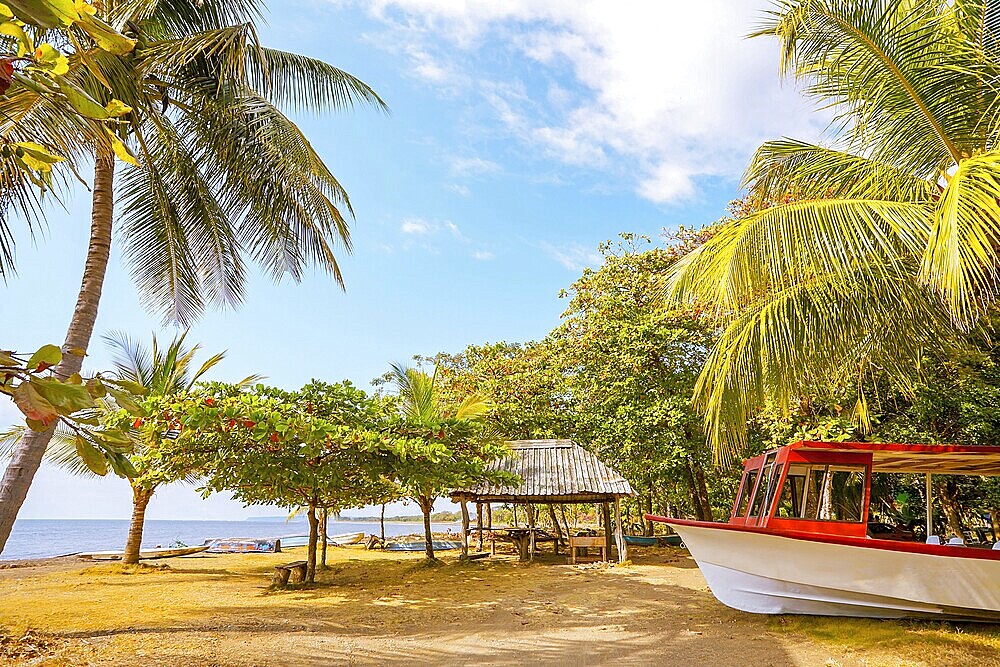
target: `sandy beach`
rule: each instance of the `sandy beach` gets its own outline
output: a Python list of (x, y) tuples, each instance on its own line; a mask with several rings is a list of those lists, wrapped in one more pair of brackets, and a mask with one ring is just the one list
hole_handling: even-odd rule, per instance
[(330, 550), (329, 569), (320, 573), (315, 587), (269, 589), (272, 567), (304, 556), (304, 548), (269, 555), (223, 555), (180, 558), (136, 569), (67, 558), (8, 565), (0, 570), (0, 663), (19, 665), (129, 665), (528, 664), (647, 664), (734, 665), (752, 656), (754, 666), (1000, 666), (1000, 630), (987, 626), (756, 616), (727, 609), (713, 598), (693, 561), (682, 549), (635, 549), (630, 566), (569, 565), (549, 554), (534, 564), (520, 564), (507, 556), (466, 564), (447, 554), (440, 565), (426, 566), (420, 554), (391, 555), (355, 547)]

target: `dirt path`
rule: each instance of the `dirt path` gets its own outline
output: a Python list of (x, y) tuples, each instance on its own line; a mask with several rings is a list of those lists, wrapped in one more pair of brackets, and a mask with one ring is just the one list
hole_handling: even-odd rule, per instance
[[(813, 620), (802, 626), (795, 619), (774, 619), (732, 611), (715, 601), (693, 562), (681, 551), (639, 553), (629, 568), (570, 567), (554, 560), (526, 566), (507, 560), (425, 567), (417, 555), (394, 556), (352, 548), (333, 550), (335, 558), (315, 588), (271, 592), (267, 587), (271, 566), (297, 558), (298, 554), (216, 556), (170, 560), (168, 570), (123, 575), (121, 567), (51, 561), (30, 567), (0, 570), (0, 627), (16, 638), (30, 628), (27, 644), (42, 648), (19, 656), (14, 664), (208, 665), (451, 664), (649, 664), (786, 666), (1000, 665), (1000, 634), (988, 631), (851, 620)], [(15, 659), (18, 644), (8, 644), (8, 658)]]

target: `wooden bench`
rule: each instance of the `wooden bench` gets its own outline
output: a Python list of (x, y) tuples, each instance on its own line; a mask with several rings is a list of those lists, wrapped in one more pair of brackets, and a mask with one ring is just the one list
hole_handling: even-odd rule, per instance
[(275, 566), (275, 571), (272, 580), (272, 585), (286, 585), (289, 583), (300, 583), (305, 580), (308, 566), (307, 561), (296, 561), (287, 564)]
[(593, 548), (600, 549), (601, 555), (600, 560), (608, 560), (608, 555), (606, 551), (606, 538), (603, 536), (569, 536), (569, 554), (568, 559), (569, 563), (574, 564), (577, 562), (578, 550), (583, 548), (588, 549)]

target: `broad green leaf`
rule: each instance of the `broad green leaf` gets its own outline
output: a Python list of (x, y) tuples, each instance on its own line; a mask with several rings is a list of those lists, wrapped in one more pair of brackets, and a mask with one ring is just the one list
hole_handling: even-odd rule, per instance
[(95, 377), (88, 380), (85, 386), (88, 392), (94, 399), (101, 398), (107, 395), (107, 391), (100, 378)]
[(125, 55), (131, 52), (135, 47), (136, 42), (117, 31), (109, 25), (95, 16), (82, 14), (76, 24), (87, 33), (101, 49), (115, 55)]
[(20, 364), (13, 358), (9, 352), (5, 351), (0, 351), (0, 367), (20, 367)]
[(106, 387), (107, 391), (115, 400), (118, 405), (132, 415), (142, 417), (146, 414), (133, 399), (128, 392), (117, 390), (110, 387)]
[(114, 452), (123, 453), (130, 453), (133, 449), (133, 444), (130, 438), (122, 432), (113, 430), (94, 431), (91, 434), (101, 445)]
[[(13, 15), (25, 22), (47, 29), (51, 29), (67, 25), (60, 13), (53, 8), (48, 0), (8, 0), (5, 4), (6, 8), (11, 11)], [(72, 6), (71, 2), (65, 4)]]
[(114, 453), (109, 456), (110, 463), (116, 474), (129, 479), (134, 479), (140, 475), (128, 457), (118, 453)]
[(41, 172), (47, 172), (51, 171), (52, 165), (64, 161), (65, 158), (51, 154), (45, 147), (33, 142), (19, 142), (13, 145), (22, 148), (21, 162), (30, 169)]
[(149, 390), (141, 384), (130, 380), (114, 379), (109, 379), (107, 382), (138, 396), (144, 396), (148, 394)]
[(61, 75), (66, 74), (69, 70), (69, 61), (67, 57), (56, 49), (51, 44), (43, 43), (35, 49), (34, 54), (38, 64), (51, 73), (57, 75)]
[(47, 344), (39, 348), (28, 360), (27, 365), (28, 369), (36, 369), (40, 371), (58, 364), (62, 359), (62, 353), (59, 347), (51, 344)]
[(55, 422), (59, 416), (57, 409), (43, 397), (31, 383), (23, 382), (13, 391), (12, 398), (19, 409), (28, 419), (28, 425), (34, 430), (45, 430)]
[(108, 462), (104, 455), (92, 444), (78, 435), (75, 442), (76, 451), (90, 470), (100, 476), (106, 475), (108, 471)]
[(61, 76), (56, 76), (55, 81), (60, 91), (66, 98), (71, 107), (83, 116), (97, 120), (107, 120), (110, 116), (104, 106), (95, 100), (85, 91), (72, 82)]
[[(25, 54), (34, 52), (34, 46), (32, 41), (20, 26), (13, 22), (7, 21), (0, 24), (0, 34), (11, 36), (18, 40), (18, 56), (24, 56)], [(0, 16), (2, 16), (2, 10), (0, 10)]]
[(105, 128), (111, 141), (113, 150), (116, 156), (122, 161), (137, 167), (141, 165), (131, 152), (110, 129)]
[(55, 378), (44, 378), (32, 377), (30, 383), (42, 397), (57, 409), (66, 414), (70, 414), (94, 406), (94, 402), (86, 388), (81, 385), (65, 383)]
[(105, 108), (111, 117), (119, 117), (131, 112), (132, 108), (126, 105), (119, 100), (114, 99), (106, 105)]
[(4, 3), (0, 3), (0, 18), (7, 20), (14, 18), (14, 15), (10, 8)]

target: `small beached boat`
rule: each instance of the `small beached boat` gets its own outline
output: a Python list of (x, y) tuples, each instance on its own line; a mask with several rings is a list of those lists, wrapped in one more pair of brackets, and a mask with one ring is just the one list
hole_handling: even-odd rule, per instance
[[(358, 532), (356, 533), (347, 533), (328, 536), (327, 543), (331, 545), (344, 546), (360, 543), (364, 538), (364, 532)], [(282, 547), (286, 548), (308, 546), (309, 534), (305, 535), (298, 535), (284, 536), (280, 538)]]
[[(426, 545), (424, 541), (416, 542), (400, 542), (388, 543), (384, 546), (386, 551), (395, 551), (416, 552), (425, 551)], [(461, 549), (461, 543), (456, 541), (436, 540), (432, 542), (434, 551), (443, 550)]]
[(658, 538), (654, 536), (624, 535), (624, 539), (627, 544), (637, 546), (642, 546), (649, 547), (658, 546), (659, 542)]
[[(159, 559), (189, 555), (206, 551), (210, 547), (204, 546), (199, 546), (195, 547), (159, 548), (140, 550), (139, 555), (140, 559)], [(99, 552), (81, 553), (77, 557), (93, 560), (112, 561), (122, 559), (124, 555), (124, 551), (100, 551)]]
[(955, 620), (1000, 622), (1000, 543), (982, 548), (964, 545), (961, 537), (946, 541), (933, 533), (931, 507), (927, 507), (926, 542), (886, 539), (868, 528), (872, 473), (925, 474), (927, 498), (933, 499), (931, 475), (1000, 475), (1000, 447), (871, 443), (846, 443), (803, 441), (767, 452), (745, 462), (742, 481), (728, 523), (684, 520), (647, 515), (649, 519), (667, 523), (678, 532), (698, 564), (714, 595), (729, 607), (755, 613), (829, 615), (881, 618), (929, 618)]
[(281, 540), (274, 538), (261, 539), (243, 538), (206, 539), (205, 545), (209, 553), (277, 553), (281, 551)]

